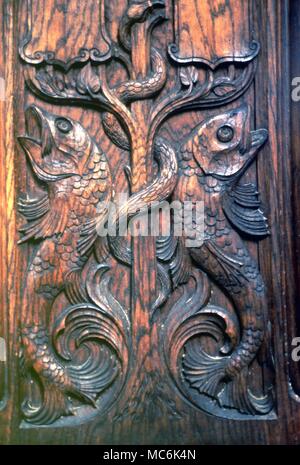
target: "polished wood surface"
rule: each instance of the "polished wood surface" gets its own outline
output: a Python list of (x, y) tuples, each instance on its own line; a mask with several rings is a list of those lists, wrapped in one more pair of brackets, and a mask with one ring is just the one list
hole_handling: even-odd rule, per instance
[[(4, 0), (1, 5), (0, 77), (6, 82), (0, 101), (0, 152), (1, 258), (0, 335), (6, 342), (7, 360), (0, 361), (0, 442), (5, 443), (40, 444), (266, 444), (300, 443), (299, 366), (291, 360), (292, 338), (297, 336), (297, 264), (294, 218), (298, 221), (298, 192), (295, 170), (298, 166), (296, 126), (298, 119), (297, 104), (291, 105), (288, 91), (292, 74), (297, 72), (297, 34), (295, 2), (240, 0), (164, 0), (96, 1), (34, 0), (18, 1)], [(125, 192), (128, 198), (111, 221), (117, 228), (126, 217), (135, 230), (141, 226), (140, 209), (168, 201), (202, 205), (203, 223), (197, 230), (194, 216), (181, 238), (173, 230), (183, 221), (173, 212), (171, 234), (154, 237), (99, 237), (99, 230), (108, 226), (107, 204)], [(161, 212), (161, 223), (167, 222), (166, 212)], [(202, 235), (199, 243), (192, 242), (200, 231)]]

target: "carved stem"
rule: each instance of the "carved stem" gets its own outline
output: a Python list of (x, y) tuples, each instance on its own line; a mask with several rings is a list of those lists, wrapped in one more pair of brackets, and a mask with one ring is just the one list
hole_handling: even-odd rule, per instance
[(126, 124), (127, 130), (129, 133), (130, 139), (134, 140), (136, 137), (136, 123), (132, 117), (131, 113), (127, 108), (121, 101), (121, 100), (112, 93), (108, 86), (106, 76), (106, 71), (104, 67), (100, 67), (100, 75), (102, 83), (102, 91), (108, 102), (111, 106), (113, 111), (118, 114), (118, 116), (122, 118), (123, 122)]
[[(155, 293), (156, 274), (155, 255), (155, 243), (153, 238), (149, 237), (137, 237), (132, 239), (133, 258), (132, 281), (132, 314), (133, 336), (133, 348), (142, 360), (150, 350), (150, 316), (151, 306)], [(152, 173), (151, 165), (152, 165), (151, 155), (147, 145), (149, 123), (148, 125), (149, 101), (139, 101), (132, 103), (132, 113), (137, 123), (137, 135), (132, 142), (132, 193), (138, 192), (150, 181)], [(148, 21), (136, 24), (132, 28), (132, 57), (133, 69), (136, 76), (146, 77), (149, 71), (150, 61), (150, 46), (148, 36)]]

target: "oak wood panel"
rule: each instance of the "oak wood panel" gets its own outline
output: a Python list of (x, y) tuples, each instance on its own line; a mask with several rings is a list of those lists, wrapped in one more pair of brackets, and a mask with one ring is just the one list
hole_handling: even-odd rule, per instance
[[(299, 200), (300, 196), (298, 183), (299, 169), (299, 152), (297, 148), (299, 143), (299, 107), (298, 102), (290, 101), (290, 108), (291, 145), (291, 198), (291, 210), (293, 238), (292, 252), (294, 283), (294, 292), (292, 296), (294, 300), (295, 310), (294, 314), (290, 317), (289, 335), (290, 339), (298, 336), (300, 325), (300, 316), (299, 281), (300, 277), (299, 270), (299, 236), (298, 232), (299, 228)], [(291, 51), (289, 64), (290, 72), (290, 84), (295, 77), (300, 76), (300, 64), (297, 55), (297, 45), (300, 39), (298, 26), (299, 22), (299, 9), (296, 2), (292, 1), (290, 5), (289, 15), (290, 37), (290, 47)], [(300, 376), (299, 365), (290, 359), (290, 374), (293, 388), (297, 396), (300, 392)]]
[[(175, 20), (177, 24), (179, 45), (177, 55), (183, 59), (200, 57), (210, 63), (217, 64), (218, 60), (226, 58), (244, 59), (252, 52), (249, 48), (249, 25), (247, 20), (241, 21), (241, 18), (247, 19), (248, 15), (249, 1), (242, 1), (231, 3), (226, 1), (222, 2), (209, 0), (205, 1), (196, 0), (190, 1), (185, 1), (175, 1)], [(199, 40), (199, 35), (204, 36), (204, 40)]]
[[(39, 62), (41, 56), (45, 50), (52, 55), (57, 60), (67, 64), (70, 60), (70, 52), (75, 46), (77, 51), (81, 50), (96, 51), (101, 56), (109, 53), (109, 49), (108, 38), (101, 33), (101, 24), (105, 21), (104, 14), (104, 5), (99, 1), (74, 2), (40, 1), (33, 0), (23, 4), (23, 10), (28, 19), (28, 36), (26, 35), (24, 41), (24, 55), (34, 62)], [(84, 26), (88, 24), (88, 29)]]
[[(99, 59), (85, 56), (70, 72), (47, 54), (38, 65), (20, 59), (17, 48), (26, 28), (25, 3), (5, 0), (2, 19), (6, 60), (2, 60), (1, 72), (6, 78), (5, 125), (1, 125), (1, 184), (2, 276), (2, 315), (0, 331), (9, 342), (9, 395), (7, 404), (0, 414), (1, 442), (36, 444), (137, 444), (185, 444), (262, 444), (297, 443), (299, 439), (299, 405), (296, 393), (289, 389), (288, 348), (294, 329), (293, 283), (289, 278), (293, 254), (290, 201), (291, 160), (289, 153), (288, 98), (285, 90), (289, 83), (288, 54), (281, 49), (288, 39), (288, 2), (242, 2), (233, 10), (235, 1), (229, 2), (232, 14), (221, 8), (213, 17), (202, 9), (202, 19), (206, 25), (206, 42), (195, 41), (200, 33), (197, 25), (189, 21), (190, 33), (197, 45), (191, 57), (190, 45), (184, 41), (177, 2), (128, 2), (110, 2), (105, 14), (106, 33), (113, 39), (116, 56), (111, 61), (104, 53)], [(156, 242), (153, 238), (133, 238), (131, 259), (119, 258), (116, 250), (101, 262), (102, 253), (97, 244), (83, 267), (83, 280), (87, 287), (88, 296), (73, 284), (53, 300), (47, 328), (52, 331), (58, 322), (72, 354), (77, 321), (87, 329), (81, 334), (92, 353), (91, 363), (99, 354), (95, 341), (103, 339), (98, 322), (108, 329), (102, 354), (111, 377), (108, 384), (99, 376), (104, 388), (98, 389), (93, 406), (83, 394), (97, 388), (84, 382), (76, 389), (64, 382), (58, 390), (55, 385), (57, 372), (67, 373), (68, 364), (54, 352), (43, 327), (31, 332), (31, 316), (38, 325), (46, 321), (39, 295), (26, 285), (34, 258), (51, 235), (16, 246), (25, 217), (17, 212), (17, 198), (22, 197), (21, 210), (33, 214), (26, 204), (26, 197), (45, 196), (50, 188), (37, 180), (24, 153), (24, 139), (17, 145), (17, 136), (31, 136), (38, 143), (48, 133), (38, 130), (50, 126), (54, 113), (56, 125), (80, 124), (79, 134), (92, 141), (95, 181), (88, 186), (97, 186), (98, 149), (104, 158), (101, 162), (109, 165), (115, 190), (139, 196), (159, 175), (158, 163), (153, 160), (152, 145), (156, 157), (170, 161), (175, 154), (179, 166), (177, 187), (172, 185), (177, 165), (168, 164), (162, 181), (164, 195), (155, 184), (154, 194), (175, 198), (199, 195), (212, 209), (219, 184), (207, 172), (223, 168), (209, 168), (199, 139), (192, 139), (193, 130), (205, 135), (204, 122), (211, 128), (219, 117), (227, 129), (219, 134), (223, 142), (231, 137), (226, 124), (233, 124), (236, 132), (251, 134), (258, 147), (253, 153), (258, 158), (243, 174), (242, 183), (257, 182), (272, 234), (260, 241), (239, 234), (234, 226), (229, 233), (234, 245), (243, 244), (258, 264), (266, 286), (266, 297), (258, 297), (246, 283), (242, 301), (233, 297), (231, 288), (218, 279), (205, 255), (192, 250), (193, 265), (190, 269), (190, 252), (185, 249), (181, 257), (165, 258), (175, 245)], [(216, 403), (218, 391), (209, 390), (195, 378), (193, 351), (198, 350), (214, 370), (219, 360), (211, 340), (198, 341), (203, 331), (213, 331), (217, 342), (223, 333), (220, 317), (234, 326), (234, 316), (241, 303), (247, 304), (249, 297), (254, 302), (261, 298), (262, 315), (241, 317), (242, 333), (250, 322), (254, 324), (262, 317), (264, 328), (263, 340), (258, 340), (253, 361), (246, 355), (242, 366), (248, 370), (247, 385), (262, 400), (260, 404), (246, 395), (241, 383), (225, 378), (224, 384), (236, 383), (236, 393)], [(91, 8), (80, 10), (63, 8), (64, 2), (50, 0), (36, 17), (33, 33), (33, 49), (49, 52), (64, 40), (66, 47), (55, 50), (59, 58), (67, 61), (77, 55), (80, 47), (89, 45), (82, 40), (91, 15)], [(177, 284), (171, 289), (162, 270), (175, 261), (183, 273)], [(207, 67), (207, 61), (230, 56), (248, 57), (245, 63)], [(179, 46), (180, 54), (193, 60), (185, 63), (168, 58), (167, 49), (172, 41)], [(250, 60), (247, 47), (254, 36), (261, 48), (255, 71), (256, 49)], [(39, 350), (44, 350), (43, 357), (52, 357), (53, 373), (46, 377), (43, 359), (38, 359)], [(31, 104), (42, 109), (36, 118), (25, 123), (25, 111)], [(213, 80), (214, 91), (203, 92), (199, 84), (208, 76)], [(247, 279), (257, 287), (260, 280), (255, 262)], [(41, 392), (56, 400), (54, 407), (41, 407)], [(182, 1), (184, 18), (194, 17), (193, 5)], [(76, 358), (78, 381), (86, 353), (82, 350)], [(194, 318), (196, 308), (207, 312), (210, 308), (210, 320)], [(76, 40), (71, 41), (73, 22), (83, 27)], [(37, 407), (32, 412), (21, 407), (25, 396)], [(76, 413), (73, 417), (67, 410), (65, 387)], [(24, 353), (28, 377), (26, 382), (19, 359)], [(160, 289), (164, 300), (156, 310), (152, 307)], [(37, 353), (24, 350), (24, 345), (31, 348), (29, 339), (37, 342)], [(35, 30), (46, 22), (50, 34), (38, 34)], [(115, 318), (116, 325), (104, 316), (107, 307)], [(259, 150), (265, 140), (264, 128), (268, 129), (270, 141)], [(92, 314), (95, 334), (88, 339)], [(235, 153), (236, 166), (229, 169), (239, 171), (240, 157)], [(273, 386), (273, 404), (269, 404), (268, 391)], [(140, 96), (131, 91), (135, 86), (146, 94)], [(172, 116), (165, 124), (162, 116), (164, 111)], [(204, 4), (214, 8), (218, 2), (209, 1)], [(64, 27), (59, 15), (68, 15)], [(265, 223), (259, 216), (257, 220), (263, 231)], [(213, 365), (205, 353), (214, 353)], [(256, 195), (251, 191), (251, 201), (256, 205)], [(190, 387), (194, 378), (199, 390)], [(172, 172), (169, 185), (165, 173)], [(244, 161), (250, 152), (247, 146), (244, 153)], [(212, 295), (206, 290), (209, 282), (212, 287)], [(54, 284), (55, 272), (47, 283)], [(208, 218), (208, 230), (215, 221)], [(100, 275), (93, 274), (100, 264)], [(71, 186), (70, 178), (62, 185)], [(94, 21), (92, 32), (98, 34)], [(215, 200), (219, 214), (220, 200)], [(92, 2), (95, 8), (104, 3)], [(111, 268), (104, 271), (103, 262)], [(161, 285), (164, 277), (167, 290)], [(152, 32), (152, 20), (157, 25)], [(210, 304), (204, 302), (207, 293)]]

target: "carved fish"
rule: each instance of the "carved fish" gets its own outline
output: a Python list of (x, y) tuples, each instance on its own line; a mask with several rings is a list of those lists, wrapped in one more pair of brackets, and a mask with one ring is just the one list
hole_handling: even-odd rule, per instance
[[(250, 131), (250, 111), (247, 105), (238, 108), (207, 119), (194, 129), (181, 146), (179, 153), (179, 180), (173, 196), (173, 200), (196, 202), (203, 201), (205, 208), (205, 230), (203, 246), (188, 248), (188, 254), (221, 288), (231, 299), (240, 318), (242, 335), (239, 345), (232, 351), (231, 355), (213, 357), (199, 348), (196, 359), (192, 354), (187, 353), (184, 359), (184, 374), (189, 383), (201, 392), (217, 399), (221, 405), (237, 409), (244, 413), (268, 413), (272, 407), (272, 398), (268, 395), (259, 399), (253, 395), (247, 385), (248, 368), (258, 352), (264, 337), (264, 317), (266, 310), (264, 284), (256, 263), (251, 257), (243, 240), (237, 232), (260, 239), (268, 234), (267, 221), (262, 211), (256, 187), (252, 183), (240, 184), (240, 178), (254, 159), (267, 138), (267, 130)], [(173, 286), (186, 282), (190, 274), (190, 265), (186, 254), (182, 254), (182, 241), (175, 238), (158, 238), (157, 243), (158, 273), (161, 290), (154, 306), (154, 310), (165, 301)], [(113, 117), (111, 123), (107, 128), (107, 132), (111, 139), (124, 149), (130, 149), (126, 136)], [(113, 249), (115, 255), (124, 263), (131, 264), (131, 250), (116, 238)], [(178, 268), (179, 278), (173, 275)], [(164, 252), (165, 247), (172, 254)], [(231, 382), (223, 384), (229, 378)], [(192, 240), (194, 236), (185, 238)]]
[[(184, 359), (184, 375), (191, 386), (206, 394), (218, 399), (221, 405), (236, 408), (241, 411), (253, 414), (258, 411), (262, 413), (268, 412), (271, 407), (269, 398), (256, 399), (249, 390), (246, 381), (249, 365), (255, 357), (264, 337), (264, 316), (266, 307), (263, 281), (256, 264), (250, 255), (245, 244), (235, 229), (256, 237), (262, 237), (268, 233), (268, 227), (257, 197), (256, 187), (251, 184), (239, 185), (239, 179), (253, 161), (258, 151), (267, 139), (267, 131), (263, 129), (255, 131), (249, 129), (249, 108), (244, 105), (239, 108), (206, 119), (197, 127), (181, 146), (180, 155), (180, 175), (174, 198), (184, 201), (203, 201), (205, 228), (202, 246), (188, 249), (193, 260), (219, 285), (232, 301), (240, 319), (242, 335), (240, 342), (230, 355), (213, 357), (200, 348), (196, 355), (187, 353)], [(225, 379), (233, 380), (224, 384)]]
[[(91, 363), (75, 364), (57, 356), (52, 346), (48, 332), (48, 320), (54, 300), (63, 291), (72, 305), (81, 304), (89, 300), (81, 276), (81, 271), (97, 238), (99, 243), (96, 249), (106, 250), (106, 238), (98, 238), (96, 226), (107, 221), (107, 211), (97, 212), (97, 205), (101, 202), (108, 203), (112, 198), (113, 187), (110, 169), (106, 157), (82, 126), (70, 118), (53, 115), (32, 105), (26, 112), (26, 135), (18, 138), (38, 179), (47, 185), (47, 193), (36, 199), (19, 199), (19, 209), (29, 222), (20, 229), (23, 234), (20, 244), (33, 238), (38, 243), (29, 267), (23, 293), (24, 319), (21, 332), (24, 364), (38, 375), (43, 386), (43, 405), (39, 408), (23, 407), (27, 421), (39, 424), (51, 423), (62, 415), (66, 415), (70, 413), (66, 394), (72, 394), (93, 404), (101, 392), (111, 384), (118, 372), (118, 363), (110, 354), (109, 350), (99, 349), (94, 355)], [(130, 218), (144, 205), (148, 206), (155, 200), (162, 200), (170, 195), (176, 183), (178, 166), (174, 150), (167, 144), (159, 138), (154, 149), (159, 167), (159, 174), (151, 183), (138, 193), (130, 197), (114, 220), (118, 223), (120, 216), (126, 215)], [(93, 311), (92, 334), (98, 333), (103, 325), (103, 314)]]
[(20, 243), (33, 239), (38, 242), (28, 270), (23, 295), (24, 322), (22, 328), (22, 345), (25, 364), (39, 375), (43, 386), (43, 404), (41, 409), (24, 409), (27, 420), (36, 423), (47, 423), (69, 412), (64, 392), (73, 393), (89, 402), (93, 403), (100, 392), (110, 384), (116, 375), (117, 367), (110, 357), (109, 351), (98, 353), (103, 365), (91, 369), (90, 363), (75, 367), (58, 359), (49, 342), (47, 327), (49, 314), (54, 300), (61, 291), (65, 292), (71, 304), (86, 301), (86, 294), (81, 279), (81, 270), (89, 254), (81, 254), (77, 246), (80, 238), (82, 225), (89, 219), (95, 217), (98, 202), (110, 202), (112, 195), (112, 182), (110, 168), (105, 154), (100, 150), (84, 128), (75, 120), (51, 114), (32, 105), (26, 112), (26, 135), (18, 138), (38, 179), (46, 184), (47, 193), (38, 199), (21, 199), (19, 203), (20, 212), (27, 218), (28, 223), (20, 228), (23, 235)]
[[(19, 229), (24, 235), (19, 242), (22, 243), (30, 239), (45, 239), (40, 244), (30, 266), (27, 281), (26, 289), (37, 290), (41, 296), (45, 292), (52, 295), (56, 294), (63, 288), (67, 288), (71, 302), (81, 295), (81, 288), (73, 284), (74, 275), (82, 267), (88, 256), (80, 254), (77, 248), (82, 226), (87, 220), (96, 216), (98, 202), (109, 202), (112, 197), (112, 180), (109, 165), (105, 155), (98, 147), (79, 123), (69, 118), (53, 115), (41, 110), (37, 106), (32, 106), (26, 110), (26, 125), (27, 135), (18, 138), (38, 179), (47, 185), (47, 194), (37, 199), (19, 199), (19, 210), (28, 219), (28, 223)], [(41, 312), (38, 310), (37, 321)]]

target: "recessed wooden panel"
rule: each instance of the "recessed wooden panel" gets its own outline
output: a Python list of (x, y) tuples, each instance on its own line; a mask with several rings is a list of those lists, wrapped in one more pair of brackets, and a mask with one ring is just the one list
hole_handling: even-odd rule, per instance
[(203, 62), (215, 66), (220, 63), (226, 61), (241, 61), (250, 60), (252, 55), (256, 51), (258, 44), (252, 43), (253, 38), (249, 28), (249, 7), (250, 5), (248, 0), (238, 1), (232, 0), (228, 1), (210, 0), (181, 0), (175, 2), (175, 17), (178, 34), (176, 43), (177, 49), (174, 49), (174, 55), (180, 62)]
[(27, 16), (26, 35), (22, 40), (21, 51), (22, 56), (31, 62), (38, 63), (44, 59), (49, 62), (55, 61), (65, 65), (71, 61), (84, 61), (90, 53), (96, 61), (110, 54), (110, 46), (108, 37), (105, 31), (104, 18), (104, 2), (101, 0), (94, 1), (62, 0), (45, 1), (27, 0), (23, 4), (24, 17)]

